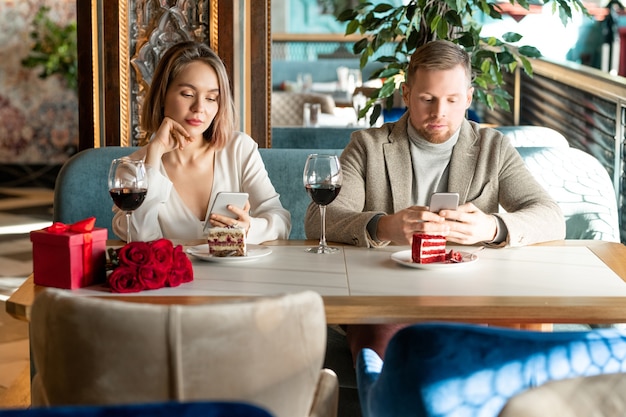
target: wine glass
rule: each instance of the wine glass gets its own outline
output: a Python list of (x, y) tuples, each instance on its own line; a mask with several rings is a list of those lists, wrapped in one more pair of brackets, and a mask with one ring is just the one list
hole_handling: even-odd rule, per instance
[(307, 159), (304, 170), (303, 177), (304, 186), (314, 202), (319, 205), (321, 218), (321, 238), (318, 246), (307, 248), (307, 252), (318, 253), (333, 253), (338, 251), (338, 248), (328, 246), (326, 242), (326, 224), (325, 220), (326, 206), (334, 200), (340, 191), (342, 184), (342, 172), (337, 155), (310, 154)]
[(131, 229), (130, 224), (132, 212), (142, 204), (147, 194), (148, 184), (145, 165), (143, 160), (135, 160), (124, 157), (125, 158), (114, 159), (111, 164), (108, 177), (108, 188), (115, 205), (120, 209), (125, 211), (127, 223), (127, 242), (131, 242)]

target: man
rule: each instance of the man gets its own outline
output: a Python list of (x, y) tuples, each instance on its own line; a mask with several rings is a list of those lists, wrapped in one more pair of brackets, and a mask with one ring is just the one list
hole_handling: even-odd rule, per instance
[[(466, 120), (465, 115), (472, 102), (471, 69), (470, 57), (462, 48), (448, 41), (438, 40), (422, 46), (415, 51), (411, 58), (405, 83), (402, 87), (403, 99), (409, 110), (397, 122), (355, 132), (341, 156), (344, 180), (340, 194), (327, 208), (327, 240), (360, 246), (377, 247), (392, 244), (411, 245), (413, 233), (443, 234), (451, 242), (470, 245), (479, 243), (495, 246), (520, 246), (544, 241), (564, 239), (566, 222), (558, 205), (536, 181), (509, 140), (499, 132)], [(372, 347), (382, 358), (388, 340), (402, 325), (347, 326), (347, 335), (354, 358), (362, 346)], [(442, 210), (438, 213), (429, 212), (427, 205), (433, 192), (459, 192), (460, 205), (457, 210)], [(320, 222), (318, 208), (313, 203), (307, 210), (305, 228), (308, 238), (319, 238)], [(499, 205), (506, 211), (499, 212)]]
[[(396, 122), (373, 128), (354, 132), (341, 157), (344, 179), (342, 189), (335, 201), (327, 207), (327, 240), (361, 246), (376, 247), (390, 243), (408, 245), (414, 233), (444, 234), (450, 242), (469, 245), (479, 243), (501, 246), (519, 246), (545, 241), (563, 239), (565, 235), (565, 222), (560, 208), (527, 170), (522, 159), (506, 137), (494, 129), (484, 128), (464, 118), (472, 102), (471, 67), (469, 55), (460, 47), (448, 41), (437, 40), (418, 48), (411, 57), (406, 82), (402, 87), (403, 98), (409, 110)], [(438, 213), (429, 212), (427, 205), (432, 192), (457, 192), (460, 196), (460, 205), (457, 210), (443, 210)], [(320, 223), (318, 206), (311, 204), (308, 209), (305, 222), (307, 237), (319, 238)], [(506, 212), (497, 212), (500, 205)]]

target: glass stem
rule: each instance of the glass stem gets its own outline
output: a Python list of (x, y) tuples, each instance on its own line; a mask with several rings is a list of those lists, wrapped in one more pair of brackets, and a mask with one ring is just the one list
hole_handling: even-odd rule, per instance
[(326, 221), (325, 217), (326, 213), (326, 206), (324, 205), (320, 205), (319, 208), (320, 208), (321, 224), (321, 235), (319, 245), (322, 250), (327, 247), (326, 238)]
[(129, 243), (132, 241), (131, 236), (131, 224), (130, 226), (131, 214), (133, 214), (129, 211), (128, 211), (124, 214), (126, 215), (127, 225), (127, 243)]

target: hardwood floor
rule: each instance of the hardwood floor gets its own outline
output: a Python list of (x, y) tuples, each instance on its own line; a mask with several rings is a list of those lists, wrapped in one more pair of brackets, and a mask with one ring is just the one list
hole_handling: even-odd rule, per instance
[(52, 221), (52, 190), (47, 189), (9, 188), (0, 188), (0, 408), (22, 408), (30, 406), (30, 391), (29, 387), (30, 373), (28, 338), (28, 323), (12, 318), (5, 311), (5, 301), (32, 271), (32, 246), (28, 232), (50, 225)]

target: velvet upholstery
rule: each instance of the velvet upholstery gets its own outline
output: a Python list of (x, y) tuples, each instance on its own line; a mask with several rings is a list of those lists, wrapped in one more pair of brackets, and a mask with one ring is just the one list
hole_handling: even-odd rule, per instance
[(318, 153), (340, 155), (343, 149), (260, 149), (261, 154), (270, 178), (280, 196), (281, 204), (291, 213), (292, 227), (289, 239), (305, 239), (304, 224), (304, 220), (307, 208), (311, 201), (310, 196), (306, 193), (303, 182), (303, 172), (307, 157), (312, 153)]
[(324, 415), (334, 416), (337, 409), (337, 376), (331, 371), (322, 369), (326, 345), (326, 326), (323, 302), (320, 295), (311, 291), (250, 300), (196, 305), (160, 305), (118, 301), (106, 298), (80, 297), (63, 290), (45, 289), (33, 302), (31, 320), (31, 346), (36, 372), (32, 384), (32, 404), (36, 406), (128, 404), (164, 401), (202, 401), (213, 400), (244, 401), (263, 407), (276, 417), (320, 415), (317, 410), (326, 410)]
[[(315, 128), (272, 126), (272, 133), (271, 148), (344, 148), (350, 140), (350, 134), (360, 127), (328, 127), (322, 126)], [(495, 129), (508, 136), (515, 148), (528, 147), (548, 147), (569, 148), (568, 141), (562, 134), (551, 128), (539, 126), (496, 126)]]
[(552, 381), (538, 387), (522, 392), (509, 400), (498, 417), (622, 417), (626, 415), (626, 373), (614, 373)]
[(244, 403), (230, 402), (192, 402), (188, 403), (169, 402), (165, 403), (158, 403), (123, 405), (93, 406), (34, 407), (29, 409), (0, 410), (0, 414), (4, 417), (273, 417), (270, 413), (259, 407)]
[(292, 127), (272, 127), (271, 149), (282, 148), (307, 149), (319, 148), (326, 149), (343, 149), (350, 142), (351, 133), (357, 129), (356, 127), (337, 127), (321, 126), (314, 128)]
[(466, 324), (444, 323), (421, 323), (400, 330), (391, 340), (387, 348), (384, 361), (371, 349), (362, 349), (357, 359), (357, 378), (363, 417), (395, 416), (468, 416), (495, 417), (511, 397), (525, 390), (553, 380), (626, 371), (626, 332), (615, 329), (599, 329), (586, 332), (536, 332)]
[(112, 229), (112, 222), (113, 214), (112, 209), (113, 203), (108, 191), (107, 179), (109, 167), (113, 159), (125, 156), (137, 150), (137, 147), (124, 147), (112, 146), (107, 147), (88, 149), (75, 154), (64, 163), (57, 176), (54, 190), (53, 213), (53, 220), (69, 224), (92, 216), (96, 216), (96, 227), (108, 228), (108, 235), (109, 239), (117, 238)]

